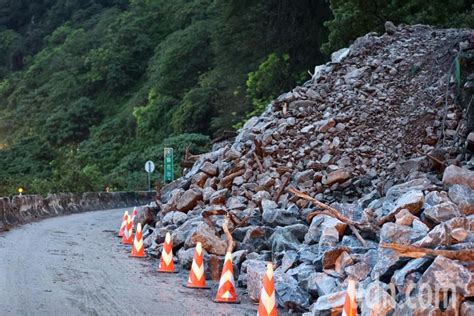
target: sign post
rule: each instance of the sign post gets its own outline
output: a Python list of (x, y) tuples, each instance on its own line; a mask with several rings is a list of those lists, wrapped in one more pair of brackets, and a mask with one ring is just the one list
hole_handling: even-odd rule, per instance
[(165, 184), (173, 181), (174, 179), (173, 160), (173, 148), (164, 148), (164, 182)]
[(154, 163), (150, 160), (145, 163), (145, 171), (147, 172), (148, 178), (148, 191), (152, 190), (151, 189), (150, 184), (150, 176), (153, 171), (154, 171), (155, 167)]

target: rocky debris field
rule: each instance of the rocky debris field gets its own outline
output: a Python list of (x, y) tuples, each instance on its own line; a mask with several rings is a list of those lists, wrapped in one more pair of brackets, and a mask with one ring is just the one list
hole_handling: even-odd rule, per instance
[(166, 232), (172, 232), (173, 246), (178, 261), (186, 269), (191, 265), (195, 242), (201, 241), (206, 253), (207, 277), (218, 281), (227, 244), (222, 225), (227, 221), (234, 240), (233, 262), (237, 284), (253, 300), (258, 301), (266, 260), (275, 263), (276, 296), (279, 306), (293, 312), (322, 315), (341, 310), (349, 277), (358, 281), (359, 310), (364, 315), (434, 315), (442, 312), (472, 315), (474, 310), (474, 170), (474, 156), (464, 146), (468, 133), (461, 108), (457, 105), (452, 62), (461, 49), (473, 49), (472, 30), (438, 30), (426, 26), (396, 27), (387, 22), (387, 32), (381, 36), (370, 34), (358, 39), (350, 48), (336, 52), (328, 64), (316, 67), (312, 80), (275, 100), (261, 116), (249, 119), (233, 142), (216, 145), (213, 151), (200, 157), (185, 176), (164, 188), (159, 213), (145, 225), (145, 244), (149, 255), (159, 257)]

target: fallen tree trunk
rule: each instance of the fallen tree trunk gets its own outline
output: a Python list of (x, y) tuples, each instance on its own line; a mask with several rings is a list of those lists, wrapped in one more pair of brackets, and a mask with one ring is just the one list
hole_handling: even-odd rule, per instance
[(402, 256), (413, 258), (419, 258), (427, 256), (431, 257), (442, 256), (450, 259), (462, 261), (467, 261), (471, 262), (474, 261), (474, 249), (460, 250), (438, 250), (426, 248), (422, 248), (414, 246), (408, 245), (404, 245), (393, 243), (384, 243), (382, 242), (380, 246), (383, 248), (394, 250)]

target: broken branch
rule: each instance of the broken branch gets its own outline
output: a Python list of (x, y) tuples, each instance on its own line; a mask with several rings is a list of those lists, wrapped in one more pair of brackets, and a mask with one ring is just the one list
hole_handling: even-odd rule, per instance
[[(324, 209), (326, 211), (325, 214), (334, 217), (342, 222), (346, 223), (346, 224), (355, 226), (356, 227), (361, 226), (361, 223), (355, 222), (352, 220), (341, 214), (335, 209), (327, 205), (308, 195), (293, 188), (289, 188), (288, 191), (305, 200), (309, 201), (320, 208)], [(316, 212), (314, 212), (310, 214), (309, 213), (308, 217), (314, 213)]]
[(262, 173), (264, 172), (263, 167), (257, 154), (254, 151), (253, 155), (256, 161), (258, 168), (261, 174)]
[(279, 199), (283, 192), (287, 186), (289, 182), (290, 178), (290, 176), (286, 177), (274, 198), (274, 201), (277, 202), (278, 202)]
[(228, 252), (232, 253), (234, 245), (233, 240), (233, 238), (228, 228), (228, 222), (229, 220), (227, 215), (226, 217), (223, 225), (223, 229), (226, 236), (228, 242), (228, 246), (227, 251)]
[(422, 248), (410, 245), (404, 245), (393, 243), (385, 243), (381, 242), (381, 247), (393, 250), (397, 252), (402, 256), (414, 258), (419, 258), (423, 257), (428, 256), (432, 257), (441, 256), (454, 260), (467, 261), (471, 262), (474, 261), (474, 249), (458, 250), (438, 250), (426, 248)]

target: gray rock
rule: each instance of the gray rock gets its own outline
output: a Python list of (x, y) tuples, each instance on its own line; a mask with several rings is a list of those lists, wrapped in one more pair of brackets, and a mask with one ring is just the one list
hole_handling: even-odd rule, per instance
[(358, 262), (354, 264), (344, 268), (344, 272), (347, 276), (351, 277), (356, 280), (361, 281), (367, 278), (371, 271), (371, 266), (370, 266), (365, 262)]
[(470, 170), (452, 165), (449, 165), (445, 170), (443, 174), (443, 183), (446, 185), (460, 184), (470, 188), (472, 190), (474, 190), (474, 171), (470, 171)]
[(466, 301), (461, 304), (460, 312), (460, 316), (467, 316), (474, 315), (474, 301)]
[(458, 217), (447, 221), (436, 226), (422, 239), (414, 243), (414, 246), (431, 248), (441, 246), (449, 246), (451, 238), (445, 234), (448, 232), (452, 232), (457, 229), (461, 228), (467, 231), (472, 231), (474, 226), (474, 218)]
[(450, 199), (454, 202), (465, 215), (470, 215), (474, 214), (474, 191), (468, 187), (463, 185), (456, 184), (449, 187), (449, 195)]
[(297, 252), (293, 250), (289, 250), (284, 253), (281, 264), (279, 268), (280, 270), (281, 268), (282, 272), (287, 272), (289, 269), (294, 267), (299, 258), (299, 256)]
[(432, 259), (428, 258), (419, 258), (410, 261), (401, 269), (396, 271), (392, 277), (391, 281), (397, 288), (399, 292), (404, 292), (406, 283), (405, 282), (406, 278), (411, 274), (417, 272), (423, 272), (432, 264)]
[(256, 227), (256, 226), (247, 230), (246, 234), (242, 242), (242, 246), (250, 252), (259, 252), (263, 250), (267, 250), (270, 249), (269, 243), (268, 241), (269, 237), (273, 234), (273, 230), (269, 227)]
[(343, 291), (335, 292), (318, 297), (317, 301), (312, 305), (310, 310), (313, 315), (323, 315), (327, 316), (332, 315), (333, 310), (337, 310), (341, 311), (344, 304), (346, 292), (345, 290)]
[(178, 212), (172, 212), (174, 213), (172, 218), (172, 222), (177, 225), (181, 225), (188, 219), (188, 215), (182, 212), (176, 211)]
[(428, 193), (425, 197), (425, 201), (424, 206), (425, 209), (445, 202), (451, 202), (449, 198), (447, 193), (443, 191), (441, 192), (437, 191), (433, 191)]
[(337, 279), (325, 273), (319, 272), (312, 272), (307, 279), (307, 288), (304, 289), (314, 296), (322, 296), (330, 294), (336, 292), (338, 285)]
[(386, 33), (390, 35), (392, 35), (396, 33), (397, 31), (397, 29), (395, 25), (390, 21), (386, 21), (384, 25)]
[(424, 202), (424, 196), (422, 192), (418, 190), (413, 190), (407, 192), (401, 196), (395, 201), (395, 205), (393, 209), (392, 213), (397, 211), (401, 209), (406, 209), (412, 213), (413, 214), (418, 214), (422, 207)]
[(271, 250), (273, 255), (277, 254), (275, 253), (280, 253), (284, 251), (291, 250), (297, 250), (300, 243), (299, 242), (294, 235), (287, 231), (283, 230), (275, 230), (275, 231), (270, 238), (269, 241), (271, 245)]
[(172, 231), (171, 236), (172, 234), (173, 246), (177, 248), (183, 246), (186, 240), (186, 239), (201, 222), (202, 219), (196, 218), (187, 221), (176, 229)]
[(315, 264), (319, 261), (319, 271), (323, 270), (322, 269), (322, 256), (318, 255), (318, 245), (302, 245), (298, 248), (299, 260), (301, 262), (302, 262), (310, 264)]
[(277, 208), (278, 208), (278, 204), (272, 200), (270, 199), (266, 199), (266, 198), (261, 200), (261, 204), (262, 206), (263, 212), (273, 210)]
[[(394, 272), (400, 268), (406, 263), (408, 259), (400, 257), (398, 253), (390, 249), (380, 248), (378, 250), (378, 259), (376, 264), (371, 273), (372, 279), (379, 279), (383, 281), (386, 280), (388, 281)], [(380, 241), (387, 243), (396, 243), (404, 245), (409, 245), (423, 238), (426, 234), (426, 232), (419, 231), (409, 227), (400, 225), (393, 223), (387, 223), (383, 225), (380, 234)]]
[(166, 213), (164, 217), (163, 217), (161, 221), (163, 225), (167, 226), (168, 225), (173, 223), (173, 217), (175, 212), (171, 211), (173, 212)]
[(188, 190), (181, 196), (177, 202), (176, 206), (177, 210), (184, 212), (186, 212), (194, 208), (201, 199), (202, 201), (202, 192), (199, 191), (195, 189), (192, 189)]
[(325, 215), (318, 215), (313, 218), (307, 234), (305, 236), (305, 244), (313, 244), (318, 243), (323, 235), (328, 237), (333, 236), (336, 242), (339, 241), (339, 236), (343, 233), (346, 228), (346, 224), (332, 217)]
[(208, 161), (207, 161), (203, 163), (199, 170), (200, 170), (212, 177), (217, 176), (218, 172), (218, 170), (216, 166), (210, 162)]
[(182, 248), (178, 250), (177, 255), (178, 258), (180, 263), (185, 270), (189, 270), (191, 267), (194, 256), (195, 249), (194, 247), (192, 248), (186, 249)]
[(232, 262), (238, 266), (240, 268), (248, 253), (248, 251), (246, 250), (239, 250), (232, 253)]
[(189, 235), (185, 242), (185, 246), (191, 247), (197, 244), (197, 242), (202, 242), (202, 248), (211, 254), (219, 255), (224, 256), (227, 250), (227, 242), (221, 239), (216, 235), (215, 230), (210, 227), (207, 223), (202, 223), (194, 229), (193, 233)]
[(474, 274), (467, 268), (462, 265), (458, 262), (441, 256), (437, 256), (433, 263), (430, 266), (424, 273), (419, 282), (420, 287), (424, 286), (429, 288), (433, 291), (437, 291), (440, 293), (444, 291), (450, 290), (465, 297), (470, 297), (474, 296)]
[(394, 299), (386, 290), (386, 285), (379, 281), (375, 281), (367, 285), (365, 291), (365, 295), (361, 305), (361, 315), (367, 316), (376, 315), (388, 315), (395, 308), (396, 304)]
[(455, 217), (459, 217), (463, 215), (458, 208), (457, 205), (451, 202), (445, 202), (425, 209), (423, 213), (424, 217), (436, 224), (446, 221)]
[(303, 242), (306, 234), (307, 234), (308, 230), (308, 226), (303, 224), (292, 224), (294, 225), (290, 225), (282, 227), (277, 227), (276, 230), (282, 230), (287, 231), (292, 234), (297, 238), (299, 242)]
[(336, 51), (331, 54), (331, 62), (334, 63), (341, 63), (350, 53), (350, 48), (343, 48)]
[(262, 286), (262, 281), (265, 274), (267, 270), (267, 265), (266, 261), (252, 260), (245, 261), (247, 277), (247, 288), (248, 294), (251, 300), (255, 302), (259, 302)]
[(225, 204), (229, 190), (225, 188), (224, 188), (213, 193), (210, 198), (210, 203), (216, 205), (221, 204)]
[(294, 176), (294, 179), (296, 183), (302, 183), (308, 181), (312, 181), (315, 173), (315, 171), (310, 169), (301, 172), (297, 172)]
[(227, 209), (232, 210), (244, 210), (247, 206), (246, 204), (247, 200), (245, 197), (241, 196), (231, 196), (227, 201), (226, 205)]
[(277, 301), (279, 306), (284, 308), (287, 310), (292, 310), (297, 312), (306, 311), (309, 307), (309, 297), (308, 293), (298, 286), (297, 280), (285, 273), (275, 273), (275, 289)]
[[(262, 216), (263, 223), (271, 227), (281, 226), (285, 226), (295, 224), (298, 220), (299, 213), (294, 209), (279, 209), (264, 207), (264, 210)], [(263, 201), (262, 204), (263, 207)], [(269, 200), (264, 200), (267, 201)]]

